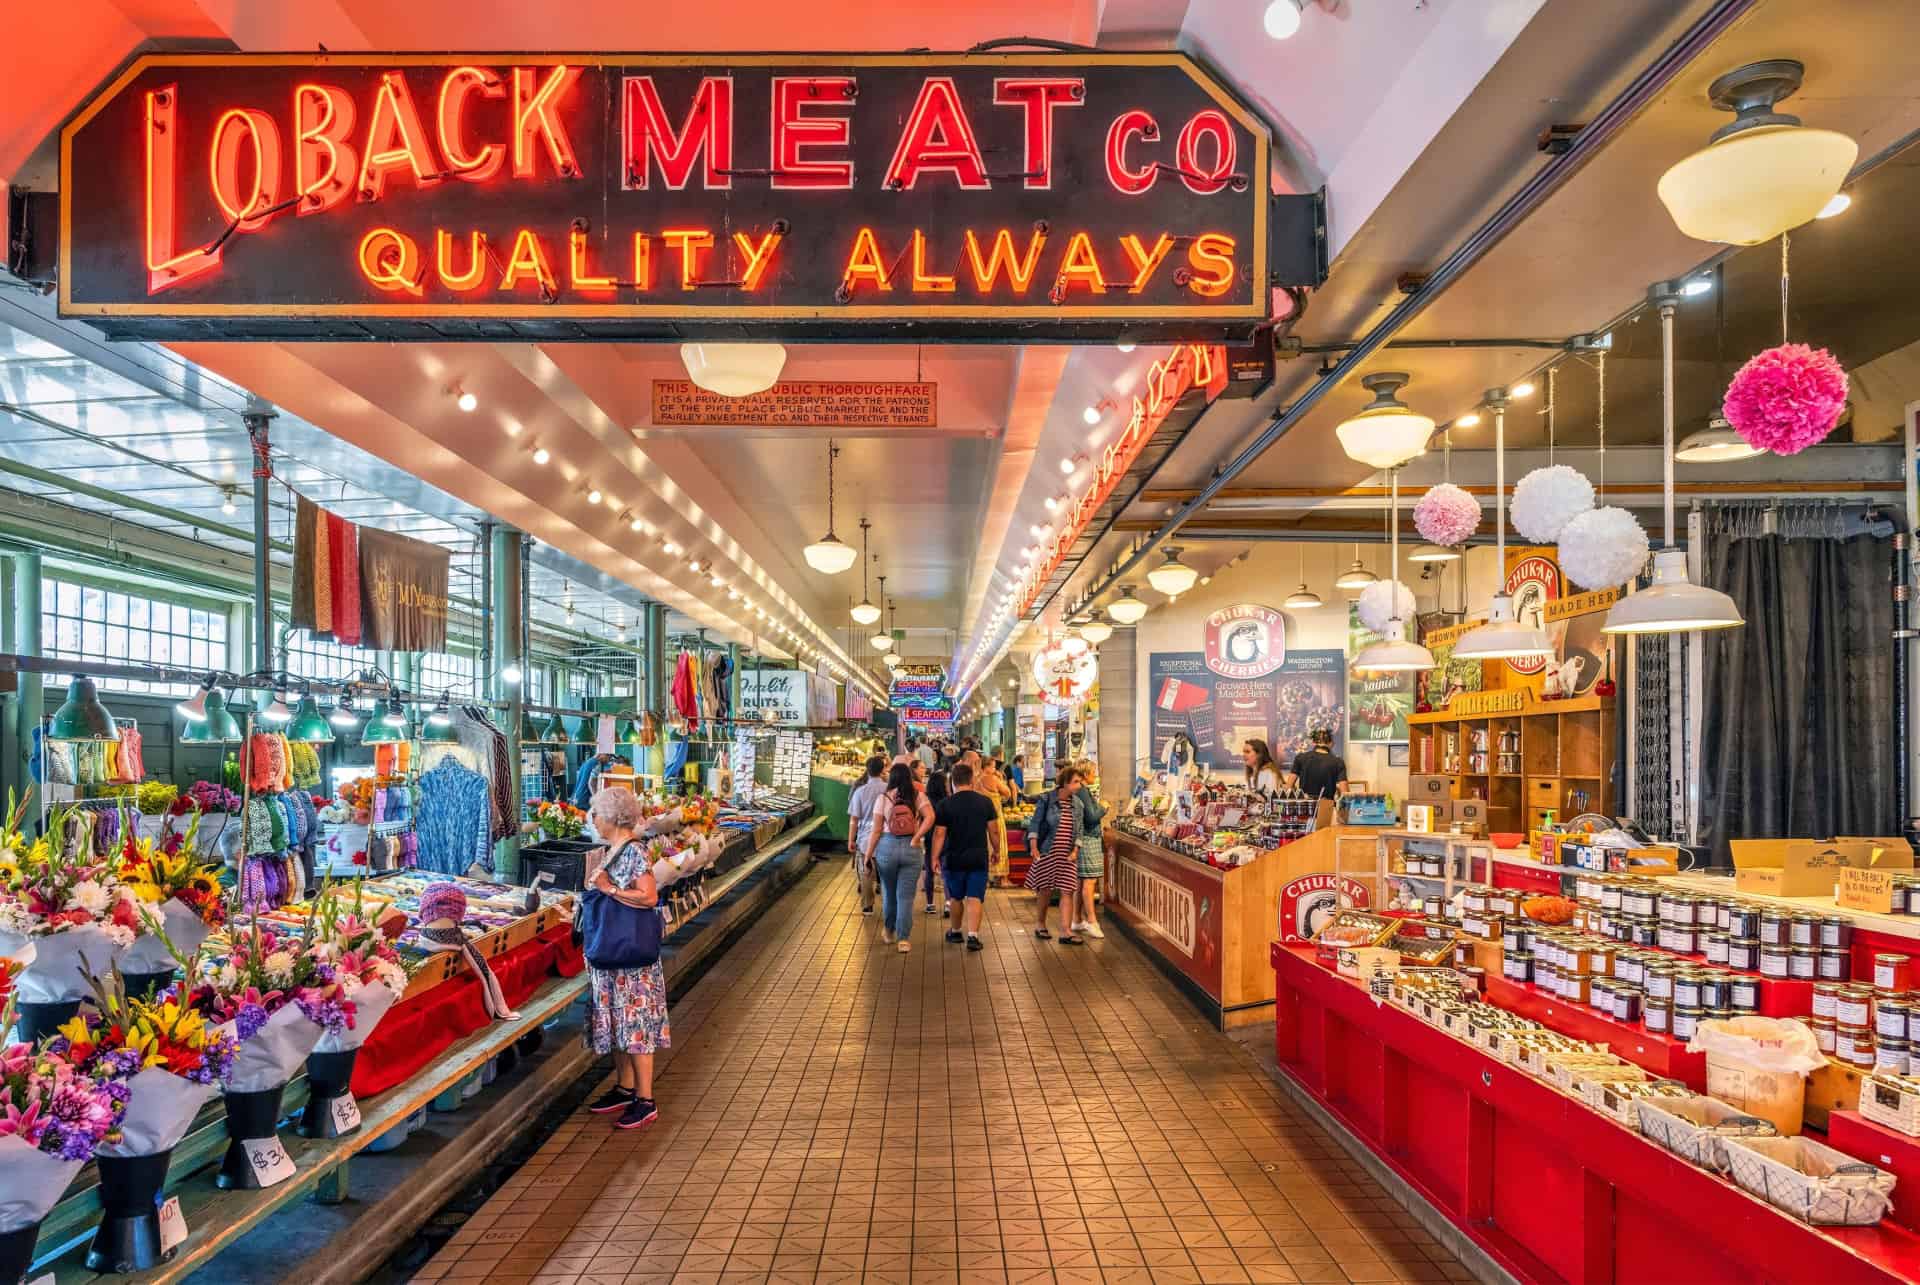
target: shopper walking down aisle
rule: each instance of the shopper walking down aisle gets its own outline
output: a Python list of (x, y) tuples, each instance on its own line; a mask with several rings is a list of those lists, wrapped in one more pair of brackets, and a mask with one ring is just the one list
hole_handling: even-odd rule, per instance
[[(930, 832), (923, 843), (922, 886), (925, 896), (925, 913), (930, 916), (936, 913), (938, 875), (936, 870), (932, 837)], [(937, 809), (950, 793), (950, 768), (943, 764), (918, 778), (929, 802)]]
[(949, 944), (965, 943), (969, 950), (982, 950), (979, 934), (984, 895), (995, 848), (1003, 842), (994, 825), (998, 812), (993, 800), (975, 788), (974, 766), (965, 760), (953, 768), (951, 776), (952, 793), (936, 807), (932, 844), (934, 864), (945, 872), (947, 898), (960, 912), (944, 937)]
[(1082, 918), (1075, 926), (1075, 931), (1094, 938), (1105, 938), (1097, 919), (1097, 889), (1104, 872), (1104, 840), (1101, 823), (1107, 810), (1098, 798), (1097, 779), (1092, 761), (1083, 759), (1074, 765), (1083, 784), (1078, 798), (1082, 804), (1082, 828), (1078, 849), (1078, 874), (1080, 878), (1080, 903)]
[(1031, 862), (1025, 886), (1036, 895), (1038, 909), (1035, 936), (1043, 940), (1052, 937), (1046, 926), (1051, 896), (1058, 894), (1061, 913), (1061, 944), (1080, 945), (1083, 941), (1072, 928), (1080, 896), (1079, 856), (1080, 840), (1084, 827), (1081, 783), (1076, 769), (1069, 764), (1060, 768), (1055, 789), (1039, 797), (1029, 827)]
[[(658, 1117), (652, 1093), (654, 1053), (671, 1045), (666, 983), (661, 963), (618, 970), (590, 969), (590, 1016), (586, 1032), (587, 1044), (596, 1055), (614, 1055), (618, 1086), (591, 1104), (593, 1113), (621, 1112), (614, 1126), (626, 1130), (648, 1125)], [(630, 789), (614, 786), (592, 796), (590, 815), (595, 832), (607, 841), (607, 847), (592, 852), (589, 863), (597, 865), (589, 885), (631, 907), (656, 908), (658, 891), (637, 832), (643, 823), (642, 805)]]
[(991, 857), (988, 871), (990, 887), (999, 887), (1003, 885), (1008, 873), (1008, 856), (1007, 833), (1003, 809), (1014, 797), (1011, 786), (1005, 778), (999, 759), (986, 759), (980, 765), (976, 775), (975, 788), (988, 797), (994, 806), (994, 827), (997, 837), (997, 843)]
[(920, 843), (933, 826), (934, 811), (925, 794), (916, 786), (913, 769), (897, 763), (890, 771), (885, 792), (875, 801), (865, 853), (874, 863), (880, 884), (883, 925), (880, 937), (884, 943), (896, 943), (900, 954), (911, 950), (913, 892), (922, 864)]
[(848, 807), (848, 844), (863, 915), (871, 915), (873, 908), (876, 877), (872, 863), (866, 854), (866, 841), (876, 799), (886, 788), (885, 778), (886, 760), (879, 755), (873, 755), (866, 760), (864, 780), (851, 792)]

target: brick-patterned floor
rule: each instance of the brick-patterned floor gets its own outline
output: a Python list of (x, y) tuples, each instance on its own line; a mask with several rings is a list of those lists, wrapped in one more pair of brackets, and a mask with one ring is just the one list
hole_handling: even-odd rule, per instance
[(913, 954), (878, 945), (878, 920), (860, 917), (844, 864), (821, 864), (752, 929), (670, 1014), (675, 1045), (656, 1080), (661, 1119), (649, 1129), (622, 1134), (584, 1111), (565, 1125), (418, 1274), (415, 1280), (569, 1283), (766, 1281), (1129, 1282), (1445, 1281), (1472, 1277), (1266, 1079), (1244, 1051), (1210, 1027), (1120, 933), (1078, 949), (1032, 938), (1033, 900), (1021, 891), (991, 894), (983, 953), (944, 944), (942, 920), (917, 915)]

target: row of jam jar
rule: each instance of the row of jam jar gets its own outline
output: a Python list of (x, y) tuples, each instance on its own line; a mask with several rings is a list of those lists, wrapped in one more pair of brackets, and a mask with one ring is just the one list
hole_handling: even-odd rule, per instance
[(1908, 1075), (1920, 1061), (1914, 1057), (1913, 1040), (1920, 1035), (1920, 1000), (1905, 993), (1863, 985), (1838, 985), (1816, 984), (1813, 993), (1813, 1008), (1809, 1023), (1820, 1049), (1836, 1060), (1862, 1070), (1873, 1069)]
[(1753, 938), (1763, 945), (1781, 945), (1848, 950), (1852, 945), (1853, 922), (1845, 916), (1795, 913), (1785, 908), (1741, 898), (1702, 894), (1665, 886), (1660, 879), (1587, 873), (1576, 877), (1576, 898), (1586, 905), (1630, 919), (1651, 919), (1657, 924), (1694, 929), (1700, 933), (1723, 932), (1731, 939)]
[(1503, 971), (1510, 980), (1528, 982), (1571, 1003), (1582, 1003), (1619, 1021), (1643, 1023), (1649, 1031), (1690, 1040), (1698, 1021), (1758, 1013), (1760, 995), (1759, 980), (1714, 967), (1694, 965), (1653, 951), (1619, 947), (1607, 940), (1572, 930), (1538, 930), (1509, 924), (1503, 936)]

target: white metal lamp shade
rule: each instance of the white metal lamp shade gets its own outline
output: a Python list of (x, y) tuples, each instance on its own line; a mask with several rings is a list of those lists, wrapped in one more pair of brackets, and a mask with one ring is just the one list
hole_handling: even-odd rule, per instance
[(889, 652), (883, 656), (883, 661), (887, 668), (891, 670), (900, 666), (903, 662), (900, 656), (896, 653)]
[(1283, 601), (1283, 606), (1290, 610), (1309, 610), (1323, 605), (1323, 600), (1309, 589), (1304, 582)]
[(1859, 153), (1856, 141), (1841, 133), (1804, 127), (1797, 117), (1774, 111), (1775, 105), (1799, 89), (1804, 70), (1798, 61), (1779, 59), (1754, 63), (1723, 75), (1708, 90), (1713, 105), (1736, 113), (1736, 118), (1714, 134), (1707, 147), (1674, 164), (1659, 180), (1657, 192), (1681, 232), (1698, 240), (1739, 245), (1759, 245), (1818, 216), (1843, 185)]
[(848, 571), (858, 557), (856, 550), (837, 539), (833, 532), (829, 531), (822, 539), (805, 547), (803, 553), (808, 566), (823, 574), (834, 575)]
[(1380, 469), (1394, 468), (1425, 452), (1427, 442), (1435, 428), (1435, 421), (1411, 410), (1394, 395), (1410, 377), (1404, 372), (1376, 372), (1362, 377), (1361, 384), (1374, 394), (1374, 399), (1356, 415), (1340, 424), (1335, 431), (1346, 454), (1358, 462)]
[(1543, 630), (1521, 624), (1515, 617), (1511, 595), (1501, 592), (1492, 597), (1488, 621), (1464, 634), (1455, 644), (1451, 655), (1457, 659), (1526, 659), (1551, 656), (1554, 650), (1551, 641)]
[(1418, 563), (1442, 563), (1459, 560), (1462, 555), (1461, 549), (1428, 543), (1424, 543), (1417, 546), (1406, 555), (1409, 562)]
[(1148, 582), (1156, 591), (1175, 598), (1191, 589), (1198, 580), (1198, 572), (1180, 561), (1180, 548), (1168, 545), (1165, 562), (1148, 572)]
[(1674, 459), (1679, 462), (1692, 463), (1722, 463), (1749, 459), (1767, 453), (1764, 449), (1750, 444), (1737, 433), (1723, 417), (1715, 415), (1706, 428), (1696, 431), (1680, 441), (1674, 452)]
[(1436, 660), (1425, 646), (1406, 640), (1404, 622), (1396, 617), (1389, 621), (1387, 629), (1382, 639), (1363, 648), (1353, 659), (1352, 665), (1354, 669), (1387, 672), (1413, 672), (1430, 670), (1436, 667)]
[(1654, 634), (1703, 631), (1744, 626), (1745, 621), (1734, 601), (1725, 593), (1690, 582), (1684, 550), (1671, 548), (1656, 552), (1651, 586), (1618, 600), (1609, 611), (1602, 631), (1611, 634)]
[(681, 346), (682, 361), (692, 382), (704, 390), (728, 397), (744, 397), (766, 391), (777, 381), (784, 367), (787, 352), (781, 344), (733, 343), (686, 343)]
[(851, 618), (860, 625), (870, 625), (878, 621), (881, 615), (881, 610), (870, 602), (863, 599), (860, 603), (853, 606), (850, 610)]
[(1093, 620), (1079, 626), (1079, 635), (1089, 644), (1097, 646), (1108, 640), (1114, 631), (1112, 626), (1103, 621)]
[(1135, 595), (1133, 585), (1123, 586), (1122, 596), (1107, 607), (1107, 613), (1111, 619), (1123, 625), (1135, 624), (1149, 612), (1149, 606)]
[(1364, 566), (1357, 556), (1351, 567), (1334, 581), (1334, 587), (1344, 590), (1360, 590), (1376, 582), (1378, 577)]
[(885, 652), (890, 650), (893, 644), (893, 639), (891, 633), (882, 631), (871, 636), (869, 640), (871, 646), (878, 651)]

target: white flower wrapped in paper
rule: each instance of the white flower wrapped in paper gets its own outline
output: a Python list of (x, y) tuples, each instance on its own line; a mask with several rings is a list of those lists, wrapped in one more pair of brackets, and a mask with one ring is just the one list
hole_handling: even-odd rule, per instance
[(386, 983), (376, 983), (356, 986), (350, 983), (345, 986), (345, 998), (354, 1006), (353, 1024), (345, 1030), (324, 1032), (312, 1051), (319, 1053), (341, 1053), (361, 1048), (405, 989), (405, 971), (383, 962), (375, 965), (376, 972), (387, 966), (399, 975), (399, 990)]
[[(321, 1026), (307, 1017), (297, 1004), (289, 1003), (273, 1012), (253, 1035), (240, 1043), (224, 1085), (226, 1091), (236, 1093), (263, 1092), (286, 1084), (314, 1050), (322, 1034)], [(237, 1024), (229, 1021), (218, 1029), (238, 1037)]]
[(0, 1135), (0, 1233), (14, 1232), (40, 1223), (58, 1202), (85, 1163), (84, 1159), (67, 1159), (45, 1152), (14, 1134)]
[(118, 962), (124, 973), (148, 974), (162, 972), (175, 966), (178, 958), (191, 958), (197, 954), (211, 930), (198, 913), (176, 897), (147, 909), (160, 930), (155, 933), (153, 921), (148, 923), (148, 929), (133, 941)]

